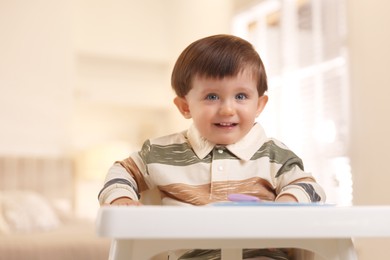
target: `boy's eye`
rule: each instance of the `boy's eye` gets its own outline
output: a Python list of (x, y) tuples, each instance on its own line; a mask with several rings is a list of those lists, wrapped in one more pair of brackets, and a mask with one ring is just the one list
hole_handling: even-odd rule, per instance
[(208, 94), (206, 97), (207, 100), (217, 100), (218, 98), (219, 97), (215, 94)]
[(241, 100), (243, 100), (247, 98), (247, 95), (242, 93), (236, 95), (236, 99)]

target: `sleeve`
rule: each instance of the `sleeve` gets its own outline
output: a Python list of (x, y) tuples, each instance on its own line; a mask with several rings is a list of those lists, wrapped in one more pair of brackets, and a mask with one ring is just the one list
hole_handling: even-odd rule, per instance
[(98, 196), (99, 201), (100, 205), (109, 204), (116, 199), (123, 197), (128, 197), (134, 200), (138, 200), (139, 198), (138, 186), (136, 182), (123, 166), (118, 162), (110, 168), (107, 174), (104, 185)]
[(98, 196), (100, 205), (113, 203), (111, 202), (122, 197), (127, 197), (133, 200), (140, 200), (140, 193), (148, 189), (153, 185), (150, 180), (146, 164), (148, 160), (150, 149), (150, 141), (146, 140), (140, 152), (135, 152), (127, 158), (121, 161), (116, 162), (109, 170), (106, 177), (104, 186)]
[(298, 201), (302, 203), (317, 202), (325, 202), (326, 198), (325, 192), (322, 187), (318, 184), (313, 176), (309, 173), (304, 171), (302, 161), (297, 157), (293, 157), (285, 162), (285, 163), (276, 175), (277, 185), (276, 191), (277, 195), (276, 199), (284, 194), (288, 194), (294, 196)]

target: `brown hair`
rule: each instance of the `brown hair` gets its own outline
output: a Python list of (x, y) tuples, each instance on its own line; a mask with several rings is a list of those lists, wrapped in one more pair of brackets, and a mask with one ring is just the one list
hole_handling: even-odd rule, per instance
[(195, 76), (210, 78), (219, 78), (235, 76), (245, 69), (251, 69), (254, 77), (257, 81), (257, 88), (259, 96), (262, 96), (268, 88), (267, 83), (267, 78), (264, 66), (259, 55), (251, 44), (247, 41), (235, 36), (222, 34), (211, 36), (197, 40), (191, 44), (181, 53), (174, 66), (171, 78), (171, 84), (177, 96), (182, 97), (188, 94), (192, 86), (192, 81)]

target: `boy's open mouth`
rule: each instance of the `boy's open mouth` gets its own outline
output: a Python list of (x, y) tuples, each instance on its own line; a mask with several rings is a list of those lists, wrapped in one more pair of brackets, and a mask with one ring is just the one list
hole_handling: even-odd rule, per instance
[(233, 127), (239, 124), (237, 123), (216, 123), (215, 125), (218, 127)]

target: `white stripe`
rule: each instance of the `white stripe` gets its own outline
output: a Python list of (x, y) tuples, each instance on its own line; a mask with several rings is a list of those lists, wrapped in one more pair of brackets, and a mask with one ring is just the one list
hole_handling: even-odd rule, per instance
[(243, 162), (239, 160), (215, 160), (212, 165), (205, 163), (199, 163), (182, 167), (184, 166), (178, 166), (158, 164), (157, 163), (148, 165), (150, 177), (155, 183), (157, 185), (167, 185), (175, 183), (181, 183), (193, 185), (202, 185), (217, 181), (239, 181), (255, 177), (259, 177), (268, 181), (273, 185), (275, 185), (275, 181), (273, 177), (277, 171), (281, 168), (281, 164), (271, 163), (270, 166), (268, 157), (263, 157), (255, 161)]
[(177, 133), (161, 137), (153, 139), (150, 139), (150, 143), (153, 145), (160, 145), (165, 146), (175, 144), (187, 143), (187, 141), (184, 136), (184, 132), (180, 133)]

